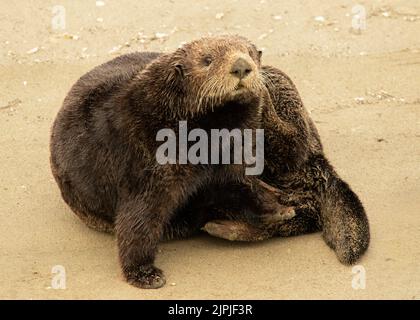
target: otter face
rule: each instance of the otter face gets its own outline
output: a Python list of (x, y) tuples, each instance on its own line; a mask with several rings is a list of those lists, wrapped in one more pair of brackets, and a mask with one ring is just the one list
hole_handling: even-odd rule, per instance
[(260, 73), (261, 61), (261, 51), (258, 51), (253, 44), (244, 38), (236, 36), (221, 36), (217, 37), (209, 37), (194, 41), (185, 45), (173, 54), (174, 61), (173, 65), (177, 72), (183, 87), (188, 88), (187, 94), (192, 108), (191, 112), (205, 112), (213, 109), (221, 105), (225, 102), (234, 100), (250, 94), (259, 95), (264, 85)]

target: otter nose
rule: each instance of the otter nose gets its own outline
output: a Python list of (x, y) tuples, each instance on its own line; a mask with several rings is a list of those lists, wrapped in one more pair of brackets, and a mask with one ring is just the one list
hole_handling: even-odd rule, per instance
[(250, 72), (251, 74), (252, 69), (251, 65), (244, 59), (242, 58), (238, 58), (233, 64), (231, 69), (231, 73), (235, 76), (241, 79), (245, 78)]

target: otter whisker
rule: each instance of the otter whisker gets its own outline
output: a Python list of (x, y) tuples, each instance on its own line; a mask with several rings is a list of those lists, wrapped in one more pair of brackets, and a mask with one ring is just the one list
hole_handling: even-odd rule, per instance
[[(207, 87), (207, 91), (206, 94), (208, 101), (206, 101), (207, 105), (208, 103), (213, 110), (214, 100), (214, 96), (215, 98), (214, 92), (217, 88), (217, 78), (213, 77), (212, 77)], [(214, 94), (209, 94), (209, 93), (213, 93)]]
[(197, 113), (200, 111), (203, 100), (203, 99), (207, 99), (208, 84), (211, 80), (211, 78), (209, 78), (209, 79), (203, 82), (198, 91), (196, 105), (196, 111)]
[(201, 103), (201, 101), (203, 94), (202, 96), (202, 91), (204, 87), (206, 82), (203, 82), (199, 88), (196, 96), (195, 103), (194, 107), (198, 110)]
[(213, 111), (214, 111), (214, 107), (216, 103), (216, 99), (218, 98), (219, 82), (219, 79), (213, 77), (212, 82), (209, 86), (209, 91), (213, 93), (208, 97), (210, 97), (209, 106), (212, 110)]

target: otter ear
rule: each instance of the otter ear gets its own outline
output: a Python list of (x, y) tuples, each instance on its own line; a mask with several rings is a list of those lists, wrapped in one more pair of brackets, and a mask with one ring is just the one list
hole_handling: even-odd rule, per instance
[(179, 78), (183, 78), (185, 74), (185, 60), (186, 54), (185, 49), (181, 47), (182, 48), (178, 48), (173, 55), (172, 65), (173, 65), (175, 71), (175, 75)]
[(180, 76), (178, 77), (183, 78), (184, 76), (184, 66), (182, 64), (178, 63), (174, 66), (177, 76)]

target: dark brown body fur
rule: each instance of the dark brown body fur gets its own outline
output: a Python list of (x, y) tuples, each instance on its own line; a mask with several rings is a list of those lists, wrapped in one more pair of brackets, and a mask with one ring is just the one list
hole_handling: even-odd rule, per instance
[[(209, 233), (223, 237), (234, 231), (233, 240), (259, 240), (274, 236), (287, 236), (322, 230), (327, 244), (334, 248), (341, 262), (352, 263), (367, 249), (369, 238), (368, 223), (361, 203), (345, 182), (340, 179), (324, 157), (319, 137), (313, 124), (303, 107), (297, 92), (289, 78), (273, 67), (260, 67), (258, 54), (253, 46), (242, 38), (226, 37), (205, 41), (166, 56), (155, 53), (138, 53), (122, 56), (96, 68), (81, 78), (73, 87), (66, 98), (52, 129), (51, 148), (51, 164), (53, 173), (64, 199), (74, 212), (90, 226), (100, 230), (116, 232), (123, 273), (130, 283), (143, 288), (157, 288), (165, 283), (163, 273), (153, 265), (157, 245), (160, 240), (188, 236), (204, 226)], [(159, 144), (156, 140), (156, 132), (163, 128), (172, 128), (176, 131), (179, 120), (188, 120), (188, 127), (208, 130), (215, 128), (265, 128), (265, 170), (260, 179), (244, 175), (244, 165), (157, 165), (154, 155)], [(200, 77), (206, 79), (206, 73), (199, 68), (183, 50), (199, 51), (208, 42), (220, 57), (231, 46), (242, 52), (249, 50), (249, 55), (255, 63), (252, 72), (264, 74), (264, 91), (257, 88), (232, 97), (227, 95), (214, 106), (195, 109), (194, 93), (199, 94)], [(290, 206), (295, 208), (296, 216), (291, 215)]]

